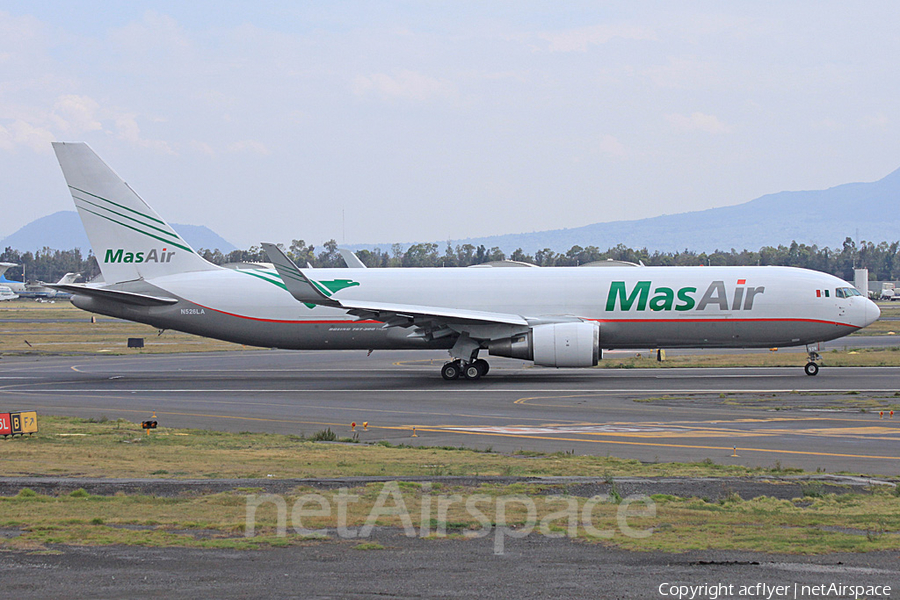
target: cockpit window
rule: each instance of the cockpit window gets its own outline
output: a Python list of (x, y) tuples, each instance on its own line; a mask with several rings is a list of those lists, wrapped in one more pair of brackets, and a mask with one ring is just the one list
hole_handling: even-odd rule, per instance
[(840, 288), (835, 288), (835, 296), (838, 298), (849, 298), (853, 296), (860, 296), (862, 295), (859, 291), (854, 288), (848, 287), (844, 287)]

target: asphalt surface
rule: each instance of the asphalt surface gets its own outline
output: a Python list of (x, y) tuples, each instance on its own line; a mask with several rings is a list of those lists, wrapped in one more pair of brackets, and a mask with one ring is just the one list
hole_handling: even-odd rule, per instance
[[(519, 361), (491, 358), (491, 372), (480, 381), (443, 381), (438, 374), (445, 352), (325, 352), (241, 351), (226, 353), (81, 357), (5, 357), (0, 363), (0, 405), (10, 409), (35, 409), (40, 413), (142, 420), (155, 413), (162, 426), (311, 434), (328, 427), (348, 437), (355, 421), (359, 440), (517, 450), (573, 451), (579, 454), (611, 455), (648, 461), (693, 461), (710, 459), (723, 464), (799, 466), (810, 470), (841, 471), (894, 476), (900, 474), (900, 416), (880, 415), (870, 407), (900, 403), (900, 368), (823, 368), (815, 378), (804, 375), (801, 356), (796, 368), (688, 369), (541, 369)], [(859, 405), (869, 403), (868, 412), (860, 412)]]
[[(900, 335), (852, 335), (821, 343), (823, 353), (833, 350), (844, 351), (855, 349), (873, 349), (895, 347), (900, 346)], [(668, 350), (670, 356), (687, 355), (771, 353), (773, 349), (765, 348), (748, 349), (738, 348), (723, 348), (719, 349), (700, 348), (696, 349), (678, 349)], [(806, 346), (794, 346), (796, 347), (778, 348), (776, 352), (792, 354), (806, 354)], [(635, 355), (633, 351), (605, 351), (604, 357), (612, 357), (624, 355)], [(645, 354), (652, 351), (646, 349)]]
[[(396, 530), (375, 530), (369, 541), (382, 549), (356, 549), (357, 540), (332, 540), (303, 546), (254, 551), (127, 547), (69, 547), (57, 555), (38, 555), (21, 552), (3, 552), (3, 597), (23, 599), (64, 598), (155, 598), (170, 597), (203, 598), (383, 598), (562, 599), (673, 598), (678, 585), (733, 585), (732, 595), (693, 595), (693, 599), (732, 598), (882, 598), (897, 597), (897, 553), (840, 554), (812, 557), (728, 551), (697, 551), (674, 555), (656, 552), (626, 552), (610, 547), (536, 535), (507, 540), (504, 554), (495, 556), (491, 536), (470, 540), (408, 538)], [(828, 585), (893, 586), (888, 595), (858, 595), (794, 594), (796, 587)], [(785, 593), (738, 594), (742, 586), (756, 586), (761, 583), (771, 586), (783, 585)]]

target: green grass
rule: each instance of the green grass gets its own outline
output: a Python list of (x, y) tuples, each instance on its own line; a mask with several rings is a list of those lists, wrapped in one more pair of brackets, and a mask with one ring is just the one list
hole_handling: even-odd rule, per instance
[[(764, 496), (745, 500), (734, 494), (717, 502), (659, 494), (654, 496), (655, 515), (609, 501), (595, 504), (591, 510), (593, 530), (587, 530), (579, 523), (573, 532), (579, 541), (617, 545), (630, 550), (680, 552), (696, 549), (740, 550), (800, 554), (900, 550), (900, 499), (890, 491), (878, 489), (869, 494), (808, 493), (789, 501)], [(50, 550), (56, 545), (135, 545), (139, 546), (250, 549), (287, 545), (333, 543), (328, 539), (293, 532), (289, 521), (286, 535), (279, 535), (274, 504), (261, 505), (256, 512), (255, 536), (245, 538), (246, 494), (234, 491), (220, 494), (166, 498), (147, 496), (56, 496), (30, 495), (0, 498), (0, 526), (20, 529), (23, 534), (0, 542), (0, 548)], [(528, 498), (534, 503), (537, 519), (533, 534), (567, 532), (569, 523), (558, 511), (570, 500), (580, 516), (585, 513), (586, 497), (555, 499), (562, 490), (538, 484), (517, 484), (513, 486), (487, 485), (424, 492), (420, 486), (397, 487), (417, 529), (423, 501), (428, 496), (431, 510), (443, 501), (446, 520), (431, 519), (422, 537), (463, 539), (483, 532), (483, 518), (496, 523), (495, 500), (506, 498)], [(370, 521), (370, 514), (383, 490), (381, 483), (348, 490), (358, 499), (348, 505), (347, 527), (358, 528)], [(335, 510), (330, 515), (305, 517), (302, 525), (308, 529), (328, 528), (333, 532), (337, 524)], [(507, 504), (506, 525), (527, 527), (526, 509), (515, 502)], [(379, 527), (400, 528), (404, 522), (398, 512), (382, 511), (376, 522)], [(648, 534), (643, 537), (628, 536), (618, 525), (619, 514), (625, 509), (629, 528)], [(479, 494), (479, 520), (465, 509), (465, 499)], [(316, 494), (336, 507), (338, 490), (315, 490)], [(353, 549), (379, 550), (385, 547), (364, 537)], [(300, 495), (313, 490), (297, 490), (284, 496), (289, 512)]]
[(353, 547), (353, 549), (358, 550), (383, 550), (385, 547), (379, 543), (371, 542), (367, 542), (365, 543), (361, 543)]

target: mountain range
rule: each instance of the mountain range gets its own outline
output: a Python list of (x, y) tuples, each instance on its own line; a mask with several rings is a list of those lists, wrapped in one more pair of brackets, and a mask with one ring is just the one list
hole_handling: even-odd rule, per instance
[[(79, 216), (75, 211), (60, 211), (31, 222), (12, 234), (0, 240), (0, 249), (8, 247), (21, 251), (33, 251), (48, 247), (52, 249), (65, 250), (80, 248), (85, 255), (90, 245)], [(218, 249), (225, 253), (235, 250), (235, 246), (205, 226), (187, 225), (171, 223), (172, 227), (195, 249)]]
[(521, 247), (527, 254), (546, 247), (558, 252), (570, 249), (573, 245), (596, 246), (602, 251), (621, 243), (629, 247), (665, 251), (681, 251), (687, 249), (699, 252), (736, 249), (757, 250), (764, 246), (788, 245), (793, 241), (821, 247), (839, 247), (847, 237), (875, 242), (900, 240), (900, 168), (878, 181), (867, 183), (850, 183), (819, 191), (787, 191), (766, 195), (738, 205), (629, 221), (597, 223), (575, 228), (455, 240), (452, 245), (463, 244), (483, 245), (487, 248), (498, 247), (508, 254)]

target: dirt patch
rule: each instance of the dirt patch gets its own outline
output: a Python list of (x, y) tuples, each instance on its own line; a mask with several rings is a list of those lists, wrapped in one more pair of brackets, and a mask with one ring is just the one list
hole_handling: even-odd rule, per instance
[(662, 477), (656, 478), (521, 477), (437, 476), (433, 477), (366, 477), (275, 479), (220, 479), (198, 480), (158, 479), (125, 479), (38, 477), (0, 477), (0, 496), (15, 496), (25, 487), (41, 495), (62, 496), (81, 489), (93, 495), (110, 496), (118, 493), (164, 497), (210, 494), (245, 490), (249, 493), (285, 494), (302, 487), (321, 489), (353, 488), (381, 482), (395, 481), (439, 483), (443, 485), (474, 488), (485, 485), (533, 484), (545, 487), (540, 493), (589, 497), (616, 492), (623, 496), (665, 494), (680, 497), (696, 497), (717, 501), (737, 494), (746, 499), (765, 496), (788, 500), (806, 495), (869, 493), (874, 486), (895, 484), (889, 481), (854, 477), (827, 476), (785, 477), (766, 476), (752, 477)]

